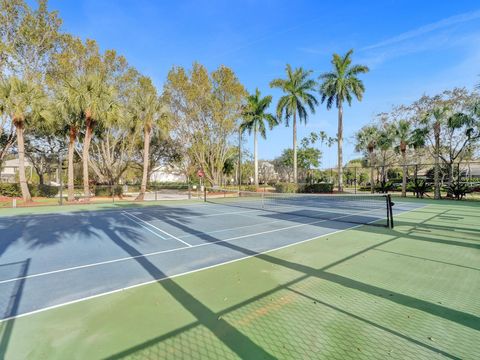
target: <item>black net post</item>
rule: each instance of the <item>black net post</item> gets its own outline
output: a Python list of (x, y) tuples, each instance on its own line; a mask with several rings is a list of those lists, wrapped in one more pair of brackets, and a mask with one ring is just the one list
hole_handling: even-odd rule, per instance
[(387, 200), (387, 220), (388, 224), (387, 226), (391, 229), (395, 228), (394, 227), (393, 214), (393, 208), (394, 204), (392, 201), (391, 196), (389, 193), (387, 196), (386, 194)]

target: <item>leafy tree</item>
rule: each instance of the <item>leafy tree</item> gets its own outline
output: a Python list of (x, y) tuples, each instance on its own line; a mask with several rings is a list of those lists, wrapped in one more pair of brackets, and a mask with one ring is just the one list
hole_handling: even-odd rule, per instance
[(47, 0), (38, 0), (38, 4), (35, 9), (31, 8), (24, 0), (0, 0), (0, 50), (0, 71), (5, 71), (25, 81), (38, 81), (45, 74), (51, 60), (51, 56), (56, 52), (60, 44), (61, 35), (59, 33), (61, 22), (57, 12), (49, 12), (47, 6)]
[(339, 182), (338, 186), (339, 192), (343, 190), (342, 178), (343, 164), (343, 103), (346, 101), (350, 106), (352, 101), (352, 94), (361, 102), (365, 90), (363, 82), (358, 77), (358, 75), (369, 71), (368, 67), (363, 65), (351, 65), (353, 50), (349, 50), (343, 57), (334, 53), (332, 61), (333, 71), (325, 73), (320, 76), (321, 83), (320, 87), (321, 99), (322, 103), (326, 101), (327, 109), (331, 109), (334, 103), (338, 110), (338, 130), (337, 134), (338, 156), (338, 168)]
[(37, 126), (34, 133), (31, 135), (26, 137), (25, 146), (26, 150), (26, 154), (39, 178), (39, 184), (44, 186), (45, 180), (45, 175), (51, 174), (53, 171), (58, 169), (58, 176), (61, 177), (61, 170), (59, 167), (59, 154), (62, 148), (64, 147), (63, 138), (59, 136), (51, 126)]
[(183, 146), (182, 156), (189, 159), (189, 163), (193, 166), (204, 170), (207, 181), (213, 184), (220, 184), (223, 176), (223, 167), (225, 162), (230, 155), (234, 135), (238, 129), (237, 119), (241, 117), (246, 91), (231, 69), (223, 66), (210, 73), (201, 65), (196, 62), (190, 72), (181, 67), (175, 67), (169, 72), (164, 90), (164, 97), (168, 112), (173, 127), (172, 130), (174, 138), (180, 140)]
[(14, 126), (9, 116), (5, 113), (4, 109), (0, 108), (0, 168), (1, 170), (3, 161), (13, 145), (16, 139)]
[(398, 149), (401, 154), (402, 158), (402, 165), (403, 169), (402, 180), (402, 196), (406, 198), (407, 174), (407, 160), (406, 158), (407, 154), (407, 150), (409, 146), (409, 141), (411, 138), (411, 123), (406, 120), (400, 120), (396, 125), (395, 133), (398, 144)]
[(109, 49), (101, 55), (97, 45), (93, 40), (88, 40), (84, 43), (78, 39), (68, 38), (64, 51), (56, 57), (55, 67), (52, 72), (60, 91), (66, 93), (73, 109), (82, 116), (83, 139), (81, 156), (83, 164), (83, 180), (84, 194), (87, 200), (90, 196), (89, 183), (89, 155), (90, 146), (95, 129), (102, 124), (111, 113), (118, 111), (120, 86), (128, 69), (125, 59)]
[(310, 78), (312, 71), (307, 71), (300, 67), (293, 70), (289, 64), (286, 65), (286, 79), (275, 79), (270, 82), (270, 87), (280, 89), (286, 94), (278, 100), (277, 109), (277, 119), (285, 119), (286, 126), (289, 126), (289, 120), (293, 117), (293, 179), (296, 184), (298, 179), (297, 168), (297, 113), (300, 122), (306, 123), (308, 117), (307, 108), (313, 113), (315, 112), (315, 107), (318, 103), (317, 99), (312, 93), (317, 85), (315, 81)]
[(34, 124), (41, 120), (45, 114), (41, 114), (44, 107), (45, 93), (35, 84), (21, 79), (13, 75), (7, 78), (2, 78), (0, 84), (0, 108), (5, 114), (11, 118), (16, 130), (17, 146), (19, 161), (19, 177), (23, 200), (26, 201), (31, 201), (31, 196), (27, 184), (25, 170), (25, 141), (24, 134), (27, 126), (34, 128)]
[(278, 125), (278, 121), (272, 114), (265, 112), (270, 105), (272, 100), (272, 96), (266, 96), (262, 98), (260, 92), (257, 87), (255, 94), (247, 96), (247, 103), (242, 114), (244, 120), (239, 131), (247, 130), (251, 136), (252, 131), (253, 132), (254, 140), (254, 173), (255, 185), (258, 186), (258, 155), (257, 132), (266, 140), (266, 122), (271, 131), (274, 126)]
[(361, 130), (356, 133), (356, 139), (355, 150), (358, 152), (365, 152), (369, 159), (370, 171), (371, 193), (374, 193), (374, 176), (375, 154), (375, 150), (378, 142), (379, 136), (378, 127), (373, 125), (368, 125), (361, 128)]

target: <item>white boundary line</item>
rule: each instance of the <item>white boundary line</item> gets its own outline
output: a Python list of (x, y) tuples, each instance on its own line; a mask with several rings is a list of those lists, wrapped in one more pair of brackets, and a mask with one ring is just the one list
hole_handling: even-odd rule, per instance
[(132, 214), (125, 211), (122, 213), (125, 217), (128, 213), (128, 216), (130, 216), (150, 226), (164, 234), (180, 242), (189, 247), (192, 247), (192, 245), (167, 232), (157, 227), (146, 221), (145, 221), (138, 217)]
[[(155, 279), (145, 282), (114, 290), (98, 294), (93, 295), (70, 301), (36, 310), (13, 316), (2, 319), (0, 319), (0, 324), (9, 320), (25, 317), (73, 304), (101, 297), (120, 292), (150, 284), (159, 282), (178, 277), (221, 266), (254, 257), (264, 254), (283, 249), (296, 245), (308, 242), (325, 237), (326, 236), (332, 235), (357, 228), (367, 224), (359, 224), (348, 228), (335, 231), (296, 242), (254, 254), (255, 255), (248, 255), (235, 259), (220, 263), (189, 271), (165, 277), (159, 279)], [(405, 211), (403, 214), (419, 209), (420, 208), (416, 208)], [(381, 220), (380, 218), (367, 223), (368, 224)], [(144, 255), (139, 255), (138, 257), (146, 256)], [(171, 249), (175, 251), (180, 249)]]
[[(200, 244), (184, 246), (184, 247), (158, 251), (150, 253), (116, 259), (83, 265), (40, 273), (0, 281), (1, 284), (37, 277), (53, 274), (77, 270), (80, 269), (109, 264), (122, 261), (126, 261), (137, 258), (144, 257), (148, 257), (165, 253), (173, 252), (191, 248), (195, 248), (209, 245), (213, 245), (222, 242), (229, 242), (235, 240), (282, 231), (294, 228), (311, 225), (318, 223), (329, 221), (336, 221), (334, 220), (350, 216), (352, 215), (350, 214), (334, 218), (335, 219), (327, 219), (316, 220), (311, 222), (298, 224), (280, 228), (249, 234), (234, 237), (216, 241), (206, 242)], [(370, 223), (378, 221), (383, 219), (376, 219), (369, 222)], [(370, 210), (363, 212), (372, 212)]]

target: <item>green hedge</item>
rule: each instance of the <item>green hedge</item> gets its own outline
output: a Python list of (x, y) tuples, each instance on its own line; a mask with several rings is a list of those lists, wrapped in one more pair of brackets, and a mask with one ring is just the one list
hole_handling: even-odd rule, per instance
[(21, 197), (21, 192), (19, 184), (13, 183), (0, 183), (0, 196), (13, 197)]
[(318, 183), (316, 184), (309, 184), (304, 186), (301, 190), (301, 192), (306, 193), (329, 193), (333, 192), (334, 183)]
[[(52, 198), (56, 196), (59, 192), (59, 188), (55, 186), (45, 185), (33, 185), (29, 184), (28, 187), (30, 191), (31, 196), (36, 197), (43, 197)], [(16, 183), (0, 183), (0, 196), (13, 197), (21, 197), (22, 195), (20, 185)]]
[(275, 188), (276, 192), (283, 193), (296, 193), (298, 190), (298, 185), (294, 183), (277, 183), (275, 186)]
[(56, 196), (59, 192), (59, 188), (55, 186), (45, 185), (29, 185), (29, 188), (32, 196), (37, 197), (43, 197), (52, 198)]
[(111, 185), (99, 185), (95, 186), (94, 191), (95, 196), (106, 196), (110, 197), (114, 195), (115, 196), (122, 196), (123, 194), (123, 186), (121, 185), (109, 186)]

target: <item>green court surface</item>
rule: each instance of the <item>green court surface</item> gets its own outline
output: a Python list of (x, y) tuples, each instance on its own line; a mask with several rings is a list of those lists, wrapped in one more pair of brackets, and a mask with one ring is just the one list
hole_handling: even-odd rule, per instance
[(395, 229), (371, 226), (358, 227), (252, 257), (184, 275), (79, 302), (0, 323), (0, 356), (9, 359), (92, 359), (96, 358), (171, 359), (400, 359), (479, 359), (480, 348), (480, 204), (472, 202), (423, 201), (428, 206), (397, 216)]

